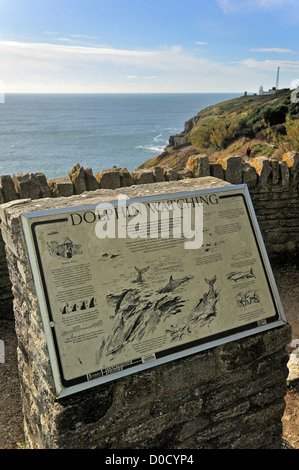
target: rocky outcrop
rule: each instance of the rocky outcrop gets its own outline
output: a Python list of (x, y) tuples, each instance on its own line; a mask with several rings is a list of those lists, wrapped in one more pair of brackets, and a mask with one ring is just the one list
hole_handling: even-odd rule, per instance
[(188, 137), (189, 132), (194, 128), (198, 121), (199, 121), (200, 117), (201, 116), (197, 115), (196, 116), (186, 121), (184, 125), (184, 129), (181, 133), (174, 135), (170, 136), (169, 141), (169, 146), (172, 147), (178, 147), (182, 145), (185, 145), (190, 144)]

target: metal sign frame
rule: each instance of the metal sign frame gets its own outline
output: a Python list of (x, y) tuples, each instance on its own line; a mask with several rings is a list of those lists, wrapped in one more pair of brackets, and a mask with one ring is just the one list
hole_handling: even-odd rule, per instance
[[(30, 261), (37, 293), (56, 389), (57, 397), (61, 398), (120, 378), (135, 373), (209, 349), (235, 340), (281, 326), (287, 323), (269, 260), (255, 214), (248, 189), (246, 185), (236, 185), (192, 191), (151, 196), (127, 200), (126, 204), (159, 202), (172, 199), (197, 197), (215, 194), (222, 201), (241, 196), (246, 220), (250, 223), (251, 233), (247, 235), (253, 240), (260, 265), (262, 266), (267, 295), (271, 300), (275, 314), (261, 321), (249, 320), (243, 325), (198, 338), (192, 337), (192, 341), (187, 341), (182, 344), (178, 341), (175, 346), (162, 349), (145, 360), (137, 354), (135, 359), (126, 362), (126, 358), (118, 365), (81, 374), (70, 379), (65, 379), (63, 354), (61, 352), (61, 341), (56, 321), (57, 312), (52, 311), (51, 293), (48, 289), (47, 261), (43, 257), (43, 252), (40, 247), (39, 230), (47, 228), (51, 232), (54, 223), (57, 230), (57, 224), (66, 222), (71, 214), (87, 211), (95, 211), (96, 204), (41, 211), (22, 213), (22, 223)], [(108, 203), (115, 207), (118, 201), (112, 200)], [(235, 303), (227, 306), (228, 309), (236, 308)], [(117, 242), (111, 239), (111, 245)], [(74, 352), (77, 346), (72, 345)], [(58, 281), (60, 276), (56, 275)], [(122, 353), (118, 356), (122, 358)]]

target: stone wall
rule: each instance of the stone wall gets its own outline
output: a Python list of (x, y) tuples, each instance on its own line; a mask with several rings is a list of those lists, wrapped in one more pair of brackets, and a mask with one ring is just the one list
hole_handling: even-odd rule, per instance
[[(1, 176), (0, 203), (27, 198), (36, 199), (48, 197), (68, 197), (99, 189), (112, 189), (129, 187), (133, 185), (150, 184), (156, 182), (181, 180), (187, 178), (194, 178), (212, 176), (233, 184), (247, 184), (251, 195), (256, 214), (267, 250), (271, 262), (291, 262), (298, 265), (299, 261), (298, 249), (299, 243), (299, 202), (298, 198), (299, 176), (299, 155), (295, 152), (289, 152), (284, 156), (283, 161), (279, 161), (262, 157), (246, 161), (240, 156), (233, 156), (227, 157), (217, 163), (211, 164), (207, 156), (203, 155), (191, 156), (188, 161), (184, 170), (178, 172), (166, 166), (160, 166), (145, 170), (137, 169), (130, 172), (125, 168), (115, 168), (101, 171), (94, 175), (92, 169), (82, 167), (79, 163), (74, 167), (67, 177), (52, 179), (48, 181), (43, 173), (34, 173), (7, 175)], [(0, 233), (0, 316), (2, 317), (9, 312), (12, 301), (2, 238)]]
[(13, 297), (11, 289), (11, 284), (8, 269), (6, 257), (5, 246), (0, 232), (0, 319), (7, 319), (12, 318), (13, 306), (12, 308), (13, 301)]
[(22, 200), (4, 204), (0, 209), (3, 237), (5, 241), (11, 281), (13, 286), (15, 323), (18, 340), (18, 359), (24, 416), (24, 424), (27, 448), (42, 449), (71, 449), (75, 448), (118, 449), (259, 449), (280, 448), (282, 433), (281, 419), (284, 414), (288, 357), (286, 346), (291, 340), (290, 326), (286, 325), (245, 338), (114, 381), (57, 401), (55, 397), (53, 380), (42, 322), (20, 220), (21, 212), (93, 204), (115, 198), (121, 192), (133, 197), (162, 193), (202, 189), (208, 184), (227, 185), (224, 181), (217, 181), (212, 177), (166, 184), (156, 183), (113, 191), (97, 191), (69, 198), (43, 199), (36, 203), (29, 200)]

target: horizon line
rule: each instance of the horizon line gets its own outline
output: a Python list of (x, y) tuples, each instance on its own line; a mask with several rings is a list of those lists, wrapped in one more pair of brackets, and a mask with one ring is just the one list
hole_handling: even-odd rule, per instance
[[(43, 94), (64, 94), (64, 95), (68, 94), (70, 95), (79, 94), (83, 95), (84, 94), (88, 95), (107, 94), (144, 94), (240, 94), (245, 92), (235, 91), (231, 91), (215, 92), (213, 91), (207, 92), (158, 92), (160, 91), (154, 92), (137, 92), (139, 91), (133, 92), (82, 92), (58, 92), (60, 91), (55, 92), (51, 91), (47, 92), (32, 91), (30, 92), (5, 92), (5, 95), (13, 95), (38, 94), (42, 95)], [(254, 92), (247, 92), (250, 93), (256, 93)]]

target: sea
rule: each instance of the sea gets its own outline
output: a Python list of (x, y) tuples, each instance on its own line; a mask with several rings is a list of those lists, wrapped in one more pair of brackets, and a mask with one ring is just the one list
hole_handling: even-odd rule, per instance
[(77, 163), (86, 168), (92, 168), (94, 174), (102, 170), (112, 168), (112, 166), (125, 167), (131, 172), (149, 159), (161, 153), (168, 144), (170, 136), (182, 132), (186, 121), (208, 106), (240, 96), (238, 93), (193, 93), (170, 94), (7, 94), (0, 106), (0, 175), (10, 175), (14, 173), (41, 172), (45, 174), (48, 180), (57, 177), (65, 177)]

